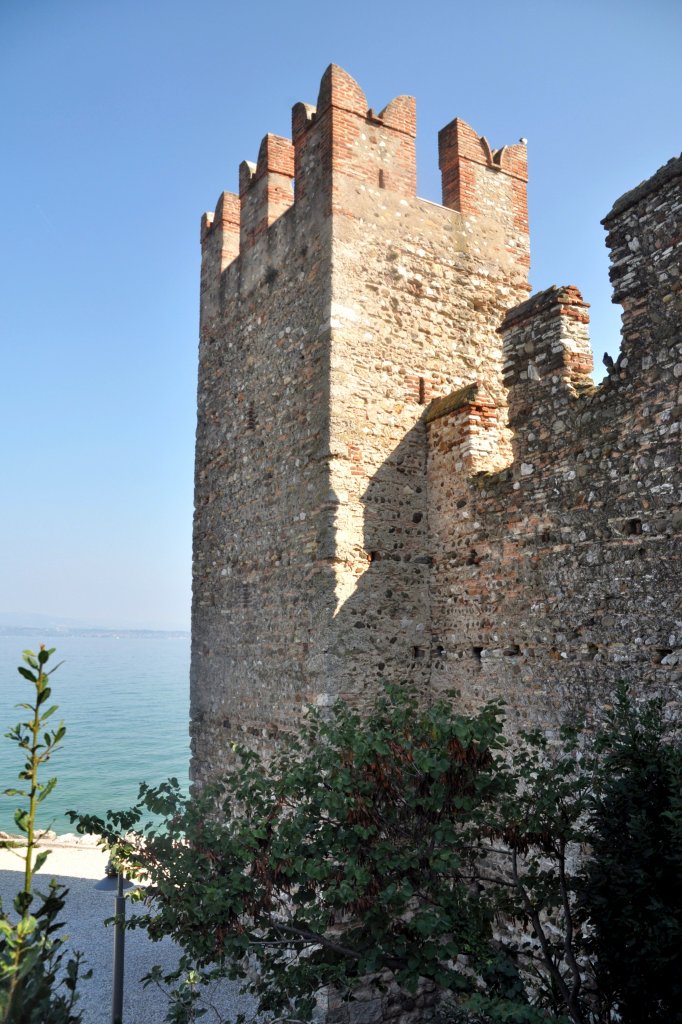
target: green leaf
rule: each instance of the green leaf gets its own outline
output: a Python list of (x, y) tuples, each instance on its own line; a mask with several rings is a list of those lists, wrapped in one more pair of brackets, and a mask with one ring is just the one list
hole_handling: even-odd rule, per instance
[(49, 698), (51, 694), (51, 690), (49, 686), (44, 686), (40, 691), (37, 698), (37, 705), (40, 706)]
[(14, 814), (14, 820), (16, 825), (22, 832), (27, 833), (29, 824), (29, 812), (18, 807)]
[(47, 859), (51, 851), (45, 850), (40, 852), (37, 856), (33, 866), (32, 872), (33, 874), (39, 871)]
[(58, 778), (54, 777), (49, 779), (40, 793), (38, 797), (38, 802), (40, 803), (46, 799), (56, 786)]
[(25, 678), (31, 682), (35, 683), (38, 681), (36, 675), (28, 669), (22, 666), (18, 666), (18, 672)]
[(27, 937), (35, 931), (38, 925), (36, 918), (30, 915), (23, 918), (15, 925), (17, 935), (23, 939)]

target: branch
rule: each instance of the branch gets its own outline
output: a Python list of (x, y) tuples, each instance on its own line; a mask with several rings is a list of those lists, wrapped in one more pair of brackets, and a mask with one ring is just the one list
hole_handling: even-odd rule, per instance
[(565, 922), (564, 947), (567, 962), (573, 978), (573, 982), (571, 994), (571, 1005), (576, 1004), (582, 985), (582, 977), (573, 952), (573, 923), (565, 872), (565, 845), (563, 844), (558, 858), (559, 862), (559, 880), (562, 902), (564, 910)]
[(560, 992), (574, 1024), (584, 1024), (581, 1014), (573, 1005), (570, 992), (562, 975), (552, 958), (550, 944), (542, 927), (538, 913), (531, 902), (518, 874), (518, 859), (515, 849), (512, 853), (512, 874), (517, 890), (521, 896), (523, 904), (529, 917), (532, 922), (541, 947), (545, 966), (553, 978)]
[[(294, 925), (289, 925), (279, 922), (269, 922), (269, 926), (286, 934), (301, 938), (312, 944), (321, 946), (345, 958), (359, 962), (362, 958), (362, 954), (355, 950), (316, 932)], [(405, 961), (399, 958), (382, 956), (382, 964), (394, 970), (399, 970), (405, 967)]]
[(472, 881), (477, 881), (488, 882), (494, 884), (511, 888), (516, 888), (514, 881), (497, 876), (490, 876), (478, 873), (469, 876), (466, 876)]

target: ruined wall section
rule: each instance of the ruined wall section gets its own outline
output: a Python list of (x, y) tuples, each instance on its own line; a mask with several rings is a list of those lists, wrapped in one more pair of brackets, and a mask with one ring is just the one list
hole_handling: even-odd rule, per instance
[(615, 682), (624, 678), (678, 702), (682, 655), (682, 610), (680, 606), (680, 390), (682, 379), (680, 263), (681, 161), (677, 160), (618, 202), (605, 221), (612, 258), (613, 299), (623, 305), (623, 342), (620, 356), (599, 388), (591, 384), (587, 308), (576, 288), (548, 289), (510, 312), (503, 326), (510, 426), (513, 432), (514, 464), (499, 474), (484, 472), (476, 454), (495, 425), (492, 411), (486, 423), (470, 400), (440, 414), (435, 406), (430, 423), (429, 489), (434, 550), (432, 590), (433, 642), (439, 653), (432, 676), (435, 689), (457, 685), (469, 707), (495, 695), (506, 699), (514, 723), (548, 728), (573, 711), (583, 713), (608, 700)]
[[(426, 432), (423, 412), (431, 399), (480, 378), (486, 380), (489, 393), (502, 403), (502, 347), (498, 329), (508, 309), (526, 297), (529, 255), (526, 202), (526, 146), (512, 146), (514, 165), (502, 169), (484, 140), (460, 120), (442, 130), (439, 141), (444, 206), (416, 197), (414, 144), (415, 128), (414, 100), (400, 96), (376, 115), (356, 85), (351, 104), (345, 100), (341, 130), (344, 145), (334, 165), (331, 352), (330, 485), (338, 506), (329, 512), (329, 535), (334, 537), (337, 609), (330, 631), (327, 675), (342, 696), (360, 704), (375, 693), (380, 679), (428, 685), (431, 670), (429, 509), (426, 482)], [(512, 457), (502, 416), (495, 455), (498, 466)], [(449, 177), (457, 167), (471, 184), (466, 198), (452, 191)]]
[(269, 746), (279, 729), (291, 729), (305, 703), (315, 699), (315, 646), (328, 620), (326, 570), (316, 559), (319, 514), (327, 495), (330, 262), (330, 200), (319, 194), (314, 140), (306, 155), (311, 174), (303, 168), (297, 185), (304, 193), (294, 202), (292, 182), (297, 154), (290, 140), (266, 135), (256, 164), (243, 163), (240, 169), (240, 196), (223, 193), (215, 212), (202, 220), (202, 299), (196, 463), (193, 589), (191, 723), (194, 779), (215, 775), (228, 760), (232, 741)]

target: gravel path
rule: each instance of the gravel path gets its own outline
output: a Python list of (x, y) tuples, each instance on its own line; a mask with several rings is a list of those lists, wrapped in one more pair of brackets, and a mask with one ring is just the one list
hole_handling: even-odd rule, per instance
[[(104, 926), (104, 921), (114, 914), (114, 892), (98, 892), (94, 887), (96, 880), (102, 878), (106, 856), (96, 849), (59, 849), (54, 850), (36, 882), (36, 888), (53, 876), (70, 889), (62, 917), (71, 947), (83, 952), (94, 976), (80, 985), (83, 1024), (111, 1024), (113, 928)], [(144, 988), (138, 981), (155, 963), (171, 970), (177, 963), (178, 949), (170, 940), (151, 942), (143, 929), (126, 932), (125, 940), (124, 1024), (163, 1024), (167, 1007), (166, 997), (155, 987)], [(234, 983), (225, 982), (209, 997), (220, 1013), (210, 1013), (200, 1019), (208, 1024), (233, 1022), (237, 1013), (249, 1011), (251, 1004)], [(5, 907), (11, 907), (12, 899), (22, 884), (23, 876), (6, 851), (0, 851), (0, 896)], [(136, 908), (128, 906), (127, 913), (134, 913)]]

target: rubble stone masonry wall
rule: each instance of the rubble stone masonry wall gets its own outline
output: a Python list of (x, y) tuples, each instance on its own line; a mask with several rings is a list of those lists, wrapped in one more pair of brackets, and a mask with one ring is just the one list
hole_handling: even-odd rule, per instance
[[(497, 331), (508, 307), (527, 296), (528, 242), (525, 194), (525, 146), (519, 145), (515, 176), (488, 163), (479, 136), (459, 120), (441, 132), (441, 168), (471, 164), (470, 194), (479, 204), (475, 211), (449, 192), (444, 170), (444, 197), (454, 208), (421, 200), (414, 195), (414, 173), (401, 172), (395, 189), (390, 146), (397, 131), (388, 129), (388, 114), (397, 103), (404, 114), (401, 129), (411, 139), (415, 132), (414, 101), (404, 96), (394, 101), (379, 118), (366, 118), (366, 101), (360, 96), (355, 113), (352, 148), (336, 176), (332, 242), (332, 313), (330, 391), (331, 490), (337, 503), (327, 523), (336, 577), (336, 612), (328, 631), (328, 651), (323, 685), (359, 705), (374, 696), (381, 681), (410, 681), (428, 688), (431, 669), (430, 577), (432, 560), (426, 480), (427, 451), (424, 412), (430, 401), (476, 378), (485, 378), (499, 402), (503, 402), (501, 339)], [(350, 159), (368, 169), (363, 178), (342, 173)], [(501, 462), (511, 458), (507, 432), (500, 432)], [(454, 149), (462, 134), (478, 164)], [(405, 156), (404, 134), (397, 142)]]
[[(423, 413), (430, 400), (481, 376), (502, 404), (502, 343), (497, 330), (507, 309), (527, 296), (528, 243), (524, 144), (496, 154), (464, 121), (451, 122), (439, 139), (445, 206), (416, 198), (415, 107), (412, 97), (398, 97), (378, 114), (371, 110), (358, 84), (334, 65), (323, 76), (316, 108), (298, 103), (292, 111), (292, 140), (266, 135), (256, 163), (240, 165), (240, 196), (224, 193), (202, 223), (202, 299), (195, 501), (192, 696), (193, 775), (198, 781), (220, 771), (235, 739), (267, 747), (281, 729), (294, 729), (304, 703), (329, 704), (340, 694), (361, 705), (383, 678), (414, 679), (428, 687), (430, 668), (429, 580), (431, 560), (426, 499), (426, 431)], [(503, 461), (511, 456), (504, 421), (499, 434)], [(467, 189), (451, 186), (459, 168)]]
[(673, 696), (682, 658), (678, 565), (680, 526), (679, 434), (680, 346), (680, 159), (620, 200), (606, 219), (615, 300), (623, 305), (623, 348), (602, 385), (592, 384), (587, 305), (575, 287), (551, 288), (528, 299), (529, 248), (524, 143), (497, 150), (459, 118), (441, 130), (438, 143), (443, 205), (416, 197), (414, 99), (401, 95), (376, 114), (351, 76), (332, 65), (323, 76), (316, 108), (299, 102), (292, 110), (292, 139), (265, 135), (256, 162), (240, 165), (238, 195), (225, 192), (202, 222), (202, 298), (195, 500), (192, 695), (193, 776), (198, 782), (221, 771), (235, 740), (270, 748), (280, 731), (295, 729), (305, 703), (330, 704), (339, 695), (363, 707), (384, 680), (416, 682), (426, 694), (456, 687), (469, 708), (494, 695), (507, 700), (513, 721), (550, 728), (569, 713), (607, 699), (614, 680), (625, 677)]
[(623, 304), (623, 336), (620, 356), (599, 388), (592, 385), (587, 307), (576, 288), (549, 288), (509, 312), (502, 325), (513, 463), (501, 472), (492, 472), (484, 439), (496, 429), (493, 413), (485, 421), (474, 401), (430, 418), (428, 496), (434, 556), (431, 584), (433, 646), (438, 651), (431, 680), (436, 689), (458, 686), (468, 707), (493, 696), (505, 699), (517, 724), (550, 728), (572, 712), (588, 713), (608, 700), (619, 678), (662, 694), (678, 709), (682, 651), (679, 554), (682, 522), (680, 464), (680, 397), (682, 366), (680, 264), (682, 196), (680, 158), (617, 203), (604, 222), (612, 255), (613, 300)]
[(312, 655), (308, 637), (320, 635), (325, 622), (315, 622), (316, 609), (324, 604), (325, 583), (311, 558), (316, 542), (316, 513), (326, 497), (328, 335), (330, 225), (328, 203), (294, 203), (292, 146), (288, 141), (265, 136), (257, 165), (241, 164), (239, 197), (224, 193), (215, 212), (202, 220), (202, 297), (195, 488), (191, 710), (193, 772), (197, 781), (218, 773), (230, 755), (230, 744), (236, 740), (255, 744), (271, 743), (279, 728), (297, 720), (301, 707), (316, 696), (306, 686), (305, 660)]

